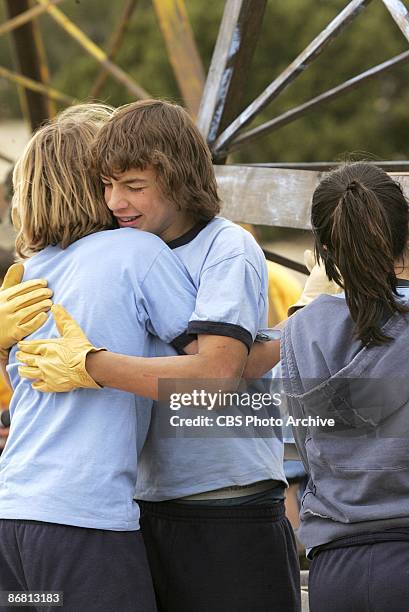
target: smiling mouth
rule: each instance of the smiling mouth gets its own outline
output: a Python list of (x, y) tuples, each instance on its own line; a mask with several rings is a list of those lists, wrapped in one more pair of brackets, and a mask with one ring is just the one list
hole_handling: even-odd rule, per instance
[(122, 227), (132, 227), (136, 225), (138, 221), (142, 218), (142, 215), (134, 215), (136, 216), (118, 217), (117, 216), (117, 221), (119, 226)]

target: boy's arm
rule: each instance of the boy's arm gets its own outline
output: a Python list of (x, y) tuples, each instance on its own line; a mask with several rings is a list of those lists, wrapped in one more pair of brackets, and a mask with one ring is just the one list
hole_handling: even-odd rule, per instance
[[(243, 378), (248, 379), (256, 379), (261, 377), (278, 363), (280, 359), (280, 340), (272, 340), (274, 341), (262, 342), (256, 342), (252, 347), (242, 374)], [(185, 346), (183, 350), (186, 355), (194, 355), (198, 353), (198, 342), (196, 340)], [(97, 359), (102, 359), (102, 356)]]
[(26, 365), (19, 368), (20, 376), (36, 380), (33, 384), (34, 389), (51, 392), (65, 392), (77, 388), (96, 388), (98, 384), (158, 399), (158, 384), (161, 379), (218, 379), (221, 386), (231, 389), (241, 377), (247, 356), (247, 348), (241, 341), (224, 336), (202, 335), (198, 337), (198, 353), (194, 355), (163, 357), (132, 357), (95, 349), (77, 324), (61, 306), (54, 306), (52, 310), (58, 328), (64, 335), (58, 339), (24, 341), (19, 344), (20, 350), (17, 354), (17, 358)]
[(246, 346), (238, 340), (229, 337), (208, 335), (198, 337), (198, 352), (193, 355), (145, 358), (141, 357), (132, 357), (103, 351), (96, 353), (88, 353), (86, 361), (86, 368), (89, 375), (101, 385), (115, 388), (156, 399), (158, 399), (158, 384), (161, 379), (188, 379), (192, 380), (217, 379), (220, 390), (230, 390), (236, 387), (243, 371), (247, 356)]
[[(261, 342), (256, 342), (252, 347), (248, 356), (242, 377), (246, 379), (256, 379), (261, 377), (278, 363), (280, 359), (280, 340), (273, 340), (275, 341)], [(183, 349), (186, 355), (193, 355), (198, 353), (198, 341), (193, 341)]]
[(187, 355), (193, 355), (197, 353), (198, 351), (198, 341), (196, 340), (191, 341), (189, 344), (183, 347), (183, 352)]
[[(324, 265), (320, 265), (316, 263), (312, 251), (306, 250), (304, 254), (304, 262), (310, 271), (310, 275), (307, 280), (303, 291), (297, 303), (291, 306), (288, 313), (289, 316), (312, 301), (317, 297), (323, 293), (334, 294), (340, 293), (343, 289), (327, 278)], [(256, 342), (252, 348), (243, 374), (244, 378), (258, 378), (271, 369), (277, 364), (280, 359), (280, 343), (278, 339), (266, 342)], [(281, 330), (285, 324), (284, 320), (272, 330)]]
[(243, 377), (247, 379), (254, 379), (259, 378), (274, 367), (280, 360), (280, 340), (273, 340), (266, 342), (258, 342), (254, 343), (249, 354), (246, 365), (243, 372)]

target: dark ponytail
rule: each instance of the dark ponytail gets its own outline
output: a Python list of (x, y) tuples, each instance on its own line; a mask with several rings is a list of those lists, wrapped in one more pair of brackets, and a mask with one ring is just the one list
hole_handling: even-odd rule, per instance
[(404, 256), (408, 237), (409, 208), (401, 187), (379, 168), (365, 163), (354, 163), (332, 172), (318, 186), (313, 197), (312, 222), (316, 237), (316, 251), (318, 258), (324, 260), (328, 276), (344, 288), (347, 302), (351, 315), (355, 322), (357, 337), (365, 344), (382, 344), (390, 339), (381, 331), (382, 319), (395, 312), (406, 313), (409, 309), (397, 300), (395, 267), (396, 260)]

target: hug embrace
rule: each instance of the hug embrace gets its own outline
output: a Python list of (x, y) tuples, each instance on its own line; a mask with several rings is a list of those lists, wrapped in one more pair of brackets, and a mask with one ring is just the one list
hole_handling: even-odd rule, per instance
[(167, 102), (148, 100), (113, 109), (93, 104), (74, 106), (35, 133), (14, 170), (13, 220), (18, 230), (16, 249), (21, 261), (8, 272), (0, 292), (0, 345), (2, 361), (13, 387), (10, 435), (0, 462), (0, 591), (61, 591), (68, 611), (120, 610), (185, 612), (269, 610), (300, 611), (299, 566), (293, 531), (284, 511), (286, 481), (283, 468), (283, 441), (276, 427), (269, 437), (160, 437), (161, 421), (169, 416), (157, 400), (160, 380), (217, 380), (229, 392), (244, 378), (250, 390), (260, 380), (269, 385), (272, 367), (280, 360), (287, 403), (293, 419), (336, 419), (334, 432), (319, 426), (294, 427), (296, 444), (310, 478), (302, 502), (300, 536), (311, 558), (310, 603), (312, 612), (361, 610), (370, 593), (368, 610), (404, 610), (409, 587), (404, 577), (408, 554), (409, 516), (405, 502), (409, 491), (405, 385), (396, 381), (389, 398), (373, 407), (373, 394), (360, 391), (358, 405), (347, 381), (404, 379), (409, 283), (405, 263), (409, 208), (399, 185), (380, 169), (361, 162), (340, 168), (323, 179), (313, 195), (312, 216), (319, 273), (334, 281), (342, 293), (320, 296), (289, 318), (280, 341), (255, 342), (257, 332), (268, 324), (267, 273), (262, 251), (249, 233), (222, 217), (210, 154), (198, 130), (183, 109)]

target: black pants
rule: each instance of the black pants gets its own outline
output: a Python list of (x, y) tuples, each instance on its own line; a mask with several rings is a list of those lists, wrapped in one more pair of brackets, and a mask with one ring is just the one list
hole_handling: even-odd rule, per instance
[(149, 503), (140, 503), (142, 512), (141, 527), (148, 554), (157, 600), (158, 609), (162, 612), (298, 612), (300, 608), (300, 590), (298, 558), (292, 529), (284, 514), (284, 503), (280, 502), (269, 506), (198, 506), (171, 502)]
[[(0, 591), (63, 591), (64, 607), (40, 607), (39, 611), (53, 610), (67, 612), (156, 612), (155, 598), (142, 537), (140, 531), (124, 532), (81, 528), (35, 521), (15, 520), (0, 520)], [(20, 608), (10, 607), (0, 607), (0, 611), (7, 610), (13, 612)], [(24, 610), (38, 610), (35, 606)]]
[(309, 590), (310, 612), (409, 612), (409, 541), (391, 541), (321, 551), (312, 561), (309, 577)]

